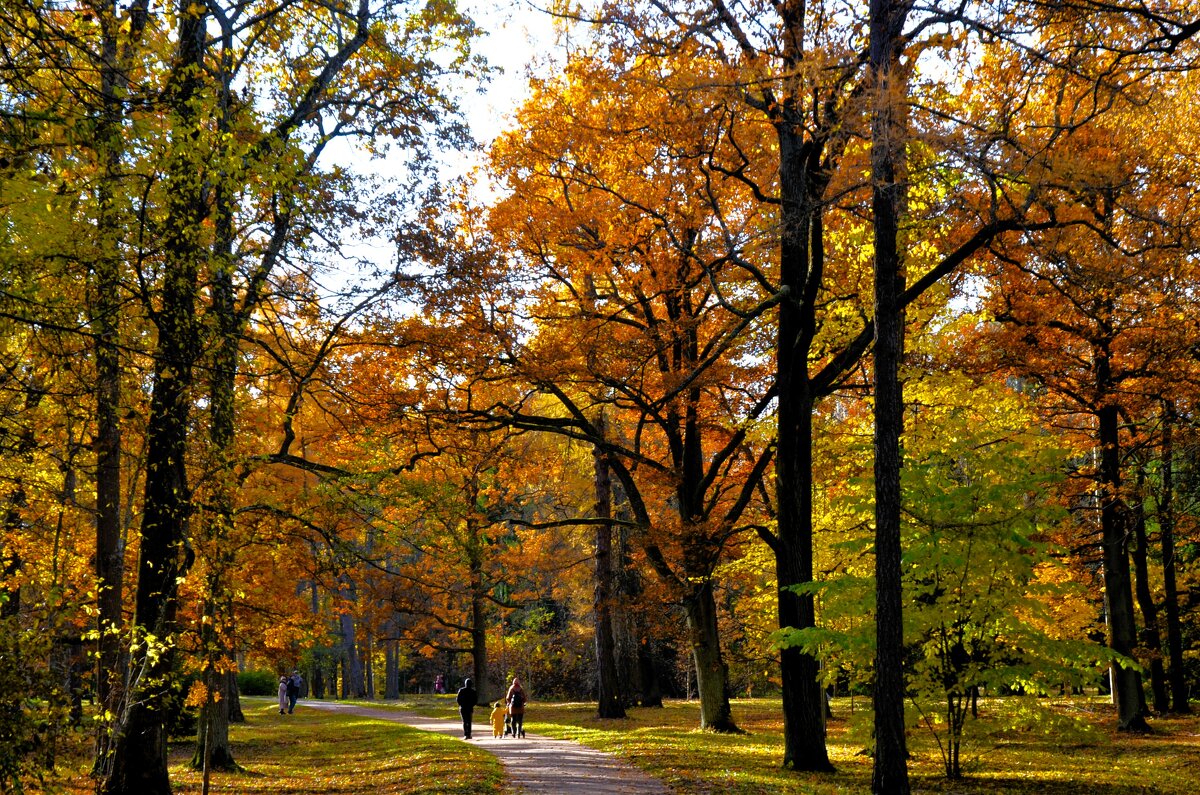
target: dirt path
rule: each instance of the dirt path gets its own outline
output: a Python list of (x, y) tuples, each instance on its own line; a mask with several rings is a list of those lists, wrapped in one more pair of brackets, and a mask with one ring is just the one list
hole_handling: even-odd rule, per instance
[[(528, 733), (524, 739), (493, 738), (490, 725), (479, 721), (478, 710), (471, 743), (481, 746), (499, 758), (517, 791), (526, 795), (668, 795), (670, 791), (665, 785), (616, 757), (570, 742)], [(460, 722), (427, 717), (404, 711), (366, 707), (335, 702), (303, 701), (299, 707), (319, 709), (402, 723), (417, 729), (461, 737), (462, 729)]]

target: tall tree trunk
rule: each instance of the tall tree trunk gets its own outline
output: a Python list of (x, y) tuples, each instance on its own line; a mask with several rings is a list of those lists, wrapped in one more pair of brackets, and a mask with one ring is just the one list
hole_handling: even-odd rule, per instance
[(206, 13), (204, 6), (184, 1), (179, 4), (178, 55), (170, 101), (176, 127), (167, 179), (170, 185), (162, 242), (164, 256), (162, 300), (155, 317), (158, 335), (147, 438), (147, 463), (135, 610), (130, 682), (116, 721), (112, 751), (101, 763), (103, 779), (98, 789), (106, 795), (169, 795), (171, 788), (167, 768), (164, 696), (168, 692), (174, 658), (178, 583), (192, 561), (187, 535), (191, 501), (185, 469), (193, 362), (200, 343), (195, 310), (199, 264), (204, 254), (198, 238), (205, 215), (204, 168), (196, 160), (200, 132), (195, 104), (199, 100)]
[[(1109, 646), (1119, 654), (1132, 659), (1137, 641), (1127, 542), (1127, 523), (1120, 500), (1120, 451), (1118, 406), (1112, 404), (1101, 407), (1097, 413), (1100, 448), (1099, 484), (1101, 492), (1100, 519), (1104, 569), (1103, 574), (1109, 614)], [(1138, 671), (1130, 666), (1114, 663), (1112, 667), (1112, 677), (1118, 712), (1118, 731), (1150, 731), (1145, 719), (1146, 707), (1141, 677)], [(1105, 385), (1110, 383), (1107, 354), (1103, 352), (1096, 356), (1097, 382), (1103, 395)]]
[(363, 698), (365, 694), (365, 688), (363, 664), (359, 653), (356, 635), (356, 629), (353, 616), (345, 613), (339, 617), (342, 640), (342, 651), (343, 671), (342, 698)]
[[(595, 515), (601, 522), (596, 525), (595, 539), (594, 594), (593, 602), (597, 664), (597, 684), (598, 718), (625, 718), (625, 711), (620, 697), (612, 617), (613, 593), (612, 537), (613, 529), (611, 523), (612, 511), (611, 476), (605, 452), (597, 445), (593, 449), (594, 472), (594, 485), (596, 500)], [(605, 433), (604, 418), (602, 413), (597, 420), (597, 428), (602, 437)]]
[(486, 608), (488, 596), (485, 588), (481, 561), (473, 558), (470, 569), (471, 633), (472, 673), (479, 703), (483, 704), (492, 700), (490, 693), (504, 693), (504, 688), (502, 684), (496, 689), (488, 679), (487, 615)]
[[(815, 608), (812, 593), (797, 594), (789, 587), (813, 582), (812, 551), (812, 514), (811, 403), (802, 397), (785, 402), (781, 399), (779, 410), (779, 447), (776, 463), (779, 536), (776, 541), (777, 610), (779, 627), (807, 628), (815, 626)], [(780, 650), (785, 744), (783, 766), (798, 770), (811, 771), (833, 771), (826, 748), (826, 712), (819, 680), (819, 664), (816, 657), (794, 646)], [(799, 361), (791, 373), (780, 372), (781, 392), (786, 389), (790, 394), (803, 393), (806, 386), (793, 386), (793, 380), (807, 382), (807, 364)]]
[(400, 695), (400, 686), (399, 653), (396, 640), (388, 640), (385, 645), (385, 699), (398, 699)]
[[(822, 134), (805, 135), (810, 128), (805, 112), (806, 92), (799, 78), (785, 78), (782, 101), (774, 121), (779, 145), (780, 213), (780, 286), (786, 293), (780, 305), (777, 333), (778, 438), (775, 460), (778, 537), (770, 540), (776, 561), (778, 619), (780, 628), (810, 629), (816, 625), (815, 606), (812, 594), (798, 594), (791, 588), (813, 582), (813, 534), (812, 415), (816, 400), (809, 374), (809, 358), (814, 338), (818, 296), (824, 281), (823, 196), (831, 175), (824, 158), (828, 138)], [(826, 747), (825, 705), (818, 677), (819, 663), (815, 656), (795, 647), (780, 649), (780, 664), (784, 726), (784, 768), (825, 773), (833, 770)], [(785, 74), (801, 75), (804, 58), (804, 1), (788, 0), (779, 6), (783, 26)]]
[(1173, 402), (1165, 401), (1163, 409), (1162, 475), (1162, 495), (1159, 502), (1158, 513), (1161, 538), (1169, 668), (1168, 672), (1172, 702), (1171, 711), (1178, 714), (1185, 714), (1189, 712), (1188, 688), (1183, 661), (1182, 631), (1179, 613), (1179, 598), (1176, 581), (1176, 557), (1174, 541), (1175, 519), (1174, 515), (1173, 450), (1173, 430), (1175, 423), (1175, 407)]
[(376, 691), (375, 686), (374, 658), (375, 656), (375, 642), (374, 633), (369, 625), (366, 629), (363, 650), (365, 677), (365, 692), (366, 698), (374, 700)]
[(692, 591), (684, 600), (701, 709), (701, 728), (719, 732), (737, 732), (738, 728), (732, 719), (728, 688), (728, 668), (721, 652), (717, 616), (717, 608), (711, 579), (694, 586)]
[(1144, 497), (1145, 479), (1145, 469), (1139, 466), (1137, 473), (1137, 489), (1131, 506), (1134, 535), (1133, 555), (1135, 578), (1135, 593), (1143, 621), (1139, 644), (1149, 659), (1154, 710), (1161, 715), (1169, 711), (1169, 696), (1167, 691), (1161, 652), (1162, 648), (1157, 616), (1157, 609), (1150, 589), (1148, 566), (1148, 545)]
[[(233, 207), (225, 180), (219, 180), (215, 190), (216, 229), (211, 281), (211, 305), (217, 328), (217, 338), (210, 370), (209, 399), (211, 455), (214, 461), (210, 500), (212, 508), (204, 518), (205, 548), (209, 559), (206, 586), (205, 620), (200, 629), (204, 667), (202, 673), (207, 695), (200, 714), (196, 750), (191, 764), (199, 770), (237, 770), (229, 738), (230, 700), (228, 668), (233, 664), (227, 624), (234, 616), (227, 580), (236, 563), (229, 541), (233, 531), (235, 477), (233, 455), (235, 436), (235, 408), (234, 399), (239, 339), (239, 324), (235, 312), (233, 276)], [(223, 130), (229, 126), (227, 118), (220, 126)], [(222, 118), (227, 117), (227, 108), (222, 108)], [(229, 98), (223, 94), (224, 105)]]
[[(121, 225), (117, 196), (124, 150), (124, 95), (129, 84), (125, 66), (130, 52), (121, 53), (117, 36), (122, 24), (115, 4), (104, 3), (96, 8), (101, 27), (100, 68), (100, 107), (96, 125), (97, 154), (104, 172), (97, 185), (97, 255), (93, 268), (93, 308), (92, 321), (96, 351), (96, 434), (94, 444), (96, 456), (96, 551), (94, 566), (97, 583), (97, 631), (96, 677), (97, 697), (105, 712), (115, 714), (123, 681), (122, 638), (122, 605), (124, 574), (124, 551), (121, 516), (121, 369), (119, 344), (122, 285), (122, 264), (118, 243)], [(139, 39), (147, 21), (146, 0), (137, 0), (128, 11), (130, 51)], [(106, 752), (107, 734), (101, 734), (102, 751)]]
[(874, 692), (875, 746), (872, 792), (905, 795), (910, 791), (904, 716), (905, 689), (902, 608), (901, 481), (901, 437), (903, 426), (903, 391), (899, 376), (904, 336), (904, 315), (898, 299), (905, 286), (899, 246), (899, 226), (904, 208), (906, 127), (905, 120), (906, 82), (899, 63), (903, 28), (910, 7), (906, 0), (871, 0), (869, 54), (874, 100), (871, 121), (872, 210), (874, 215), (875, 371), (875, 424), (874, 465), (875, 485), (876, 651)]

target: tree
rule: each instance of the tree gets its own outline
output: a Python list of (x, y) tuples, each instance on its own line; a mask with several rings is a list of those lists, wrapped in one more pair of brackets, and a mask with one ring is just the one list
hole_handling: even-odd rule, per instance
[[(741, 248), (753, 244), (759, 221), (737, 194), (745, 188), (706, 169), (705, 163), (729, 119), (696, 112), (676, 94), (632, 78), (614, 84), (614, 72), (599, 58), (578, 58), (569, 64), (566, 81), (545, 84), (523, 113), (528, 132), (511, 135), (494, 149), (494, 165), (509, 181), (514, 195), (495, 209), (491, 224), (498, 246), (514, 252), (511, 261), (496, 266), (537, 285), (528, 301), (513, 305), (485, 293), (465, 315), (477, 319), (479, 343), (499, 352), (464, 362), (463, 399), (453, 407), (459, 416), (560, 434), (601, 448), (628, 502), (634, 534), (655, 571), (686, 611), (702, 705), (701, 726), (721, 731), (736, 730), (729, 708), (728, 679), (717, 622), (714, 571), (752, 509), (755, 484), (771, 460), (771, 445), (756, 446), (752, 430), (771, 402), (760, 376), (758, 308), (744, 297), (748, 277), (735, 264)], [(471, 379), (502, 376), (523, 387), (518, 399), (487, 405), (470, 399)], [(528, 317), (538, 332), (525, 345), (518, 332)], [(602, 434), (595, 418), (604, 411), (607, 430)], [(612, 92), (624, 92), (620, 107), (611, 102)], [(490, 364), (498, 359), (504, 370), (498, 374)]]
[[(1138, 642), (1129, 559), (1129, 539), (1135, 535), (1136, 516), (1129, 506), (1137, 502), (1127, 485), (1125, 458), (1131, 444), (1130, 423), (1157, 411), (1157, 401), (1147, 403), (1146, 396), (1161, 392), (1162, 379), (1191, 379), (1182, 371), (1179, 353), (1192, 345), (1189, 331), (1172, 320), (1188, 300), (1183, 294), (1195, 276), (1176, 257), (1179, 243), (1170, 192), (1159, 179), (1172, 183), (1169, 162), (1101, 146), (1086, 147), (1076, 155), (1088, 157), (1094, 172), (1108, 171), (1107, 180), (1123, 189), (1109, 189), (1093, 197), (1097, 210), (1095, 223), (1084, 229), (1067, 229), (1046, 237), (1040, 246), (1005, 249), (989, 306), (1000, 325), (987, 334), (989, 360), (1043, 387), (1045, 407), (1093, 444), (1094, 464), (1083, 468), (1094, 484), (1094, 519), (1102, 555), (1110, 647), (1119, 655), (1112, 671), (1121, 730), (1146, 731), (1145, 706), (1140, 673), (1132, 662)], [(1113, 114), (1112, 124), (1129, 123), (1130, 110)], [(1159, 162), (1168, 169), (1157, 173), (1145, 164)]]
[[(1061, 224), (1058, 205), (1074, 201), (1060, 192), (1052, 154), (1059, 140), (1104, 111), (1109, 97), (1161, 62), (1198, 30), (1181, 7), (1150, 10), (1134, 5), (1126, 9), (1083, 1), (1066, 5), (923, 8), (905, 29), (909, 3), (877, 3), (868, 20), (807, 2), (734, 6), (721, 2), (654, 3), (627, 8), (606, 7), (598, 17), (621, 49), (667, 60), (699, 43), (701, 52), (742, 75), (732, 86), (775, 128), (779, 144), (764, 162), (744, 155), (725, 171), (753, 183), (751, 167), (778, 166), (778, 195), (760, 180), (756, 197), (779, 205), (780, 305), (778, 349), (780, 506), (777, 569), (781, 585), (803, 585), (811, 576), (811, 415), (818, 400), (829, 393), (858, 362), (876, 333), (871, 319), (832, 350), (813, 344), (816, 329), (838, 316), (819, 301), (839, 263), (827, 267), (825, 230), (830, 208), (853, 188), (853, 179), (838, 194), (830, 191), (852, 136), (867, 129), (861, 98), (880, 96), (871, 80), (888, 59), (903, 61), (920, 96), (901, 141), (890, 139), (894, 160), (921, 139), (931, 146), (922, 171), (945, 191), (923, 208), (944, 214), (946, 235), (934, 248), (926, 271), (909, 276), (893, 307), (901, 310), (1002, 236)], [(782, 658), (785, 714), (785, 765), (814, 770), (828, 769), (815, 661), (785, 650)], [(1085, 75), (1099, 91), (1097, 104), (1064, 96), (1049, 101), (1061, 115), (1059, 127), (1035, 129), (1014, 124), (1014, 117), (1026, 110), (1027, 89), (1079, 74), (1074, 64), (1093, 55), (1100, 64)], [(805, 627), (813, 625), (804, 588), (781, 588), (781, 620)], [(1087, 24), (1097, 13), (1114, 15), (1110, 35), (1123, 38), (1114, 48), (1094, 36)], [(1002, 78), (986, 81), (987, 92), (975, 93), (969, 76), (1000, 62), (1009, 66)], [(936, 56), (953, 61), (953, 69), (920, 69)], [(909, 90), (885, 99), (898, 108), (910, 101)], [(868, 26), (873, 37), (868, 51), (859, 46)], [(968, 93), (979, 102), (953, 100)]]

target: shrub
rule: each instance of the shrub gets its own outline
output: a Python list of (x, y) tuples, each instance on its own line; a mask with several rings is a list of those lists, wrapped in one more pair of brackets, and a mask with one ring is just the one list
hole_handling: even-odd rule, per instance
[(250, 696), (271, 696), (276, 695), (278, 686), (278, 677), (273, 672), (257, 670), (248, 670), (237, 674), (237, 682), (240, 694)]

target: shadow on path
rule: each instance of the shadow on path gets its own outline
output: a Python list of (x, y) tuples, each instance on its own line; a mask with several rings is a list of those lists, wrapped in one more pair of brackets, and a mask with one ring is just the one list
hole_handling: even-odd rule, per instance
[[(469, 740), (497, 756), (505, 767), (506, 774), (518, 792), (528, 795), (660, 795), (669, 795), (671, 791), (665, 785), (629, 764), (608, 754), (571, 742), (528, 733), (524, 739), (493, 738), (490, 724), (474, 722), (473, 740)], [(417, 729), (461, 737), (461, 722), (428, 717), (405, 711), (374, 708), (334, 702), (304, 701), (301, 706), (371, 718), (398, 722)]]

